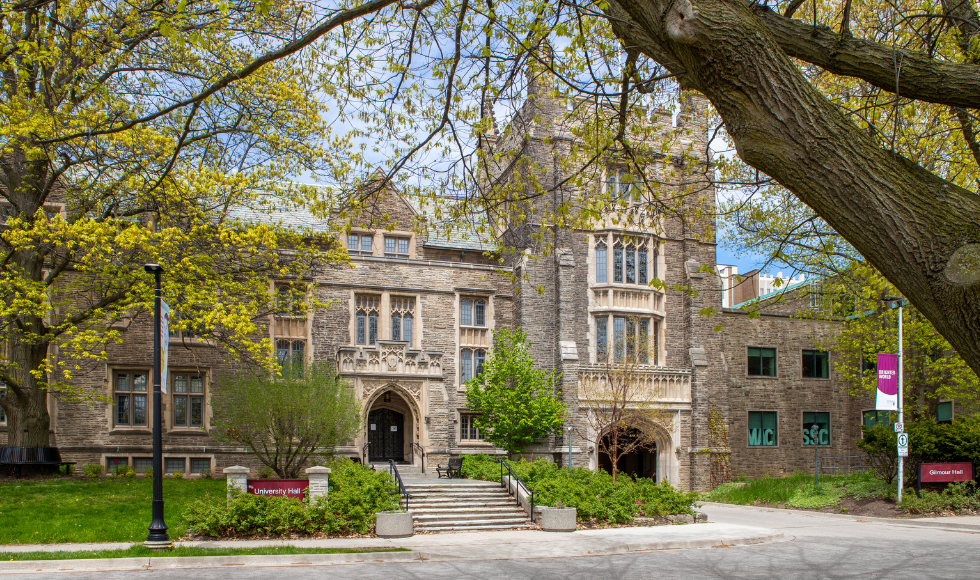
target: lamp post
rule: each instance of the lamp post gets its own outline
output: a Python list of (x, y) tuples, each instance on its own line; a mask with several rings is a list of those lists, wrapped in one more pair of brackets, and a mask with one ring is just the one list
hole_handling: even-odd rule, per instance
[[(897, 303), (898, 309), (898, 388), (897, 397), (898, 423), (904, 426), (903, 405), (903, 369), (904, 365), (903, 350), (903, 307), (906, 301), (902, 298), (898, 297), (886, 297), (881, 300), (889, 304), (889, 308), (894, 308)], [(899, 504), (902, 500), (902, 495), (904, 479), (904, 458), (899, 454), (898, 459), (897, 488), (897, 501)]]
[(162, 487), (163, 474), (162, 457), (161, 411), (161, 276), (164, 270), (159, 264), (146, 264), (145, 270), (154, 274), (155, 283), (154, 288), (154, 347), (152, 430), (153, 491), (152, 508), (152, 520), (148, 528), (149, 532), (145, 544), (149, 548), (170, 548), (172, 544), (167, 532), (168, 528), (164, 520), (164, 505)]
[(818, 453), (819, 447), (818, 445), (819, 425), (814, 423), (810, 428), (811, 441), (815, 450), (815, 485), (819, 485), (819, 462)]

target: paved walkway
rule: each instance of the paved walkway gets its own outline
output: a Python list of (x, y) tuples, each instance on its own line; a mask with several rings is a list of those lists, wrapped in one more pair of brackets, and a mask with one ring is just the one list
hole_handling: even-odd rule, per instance
[[(300, 547), (347, 548), (382, 547), (408, 548), (410, 552), (344, 554), (313, 554), (258, 556), (176, 557), (0, 562), (0, 574), (191, 568), (237, 565), (257, 566), (324, 565), (347, 563), (470, 560), (485, 560), (537, 558), (560, 558), (580, 556), (621, 554), (654, 550), (703, 548), (754, 544), (784, 540), (782, 532), (749, 526), (730, 524), (702, 523), (703, 524), (585, 530), (568, 533), (552, 533), (534, 530), (518, 531), (426, 534), (399, 539), (364, 538), (274, 541), (253, 540), (239, 541), (182, 542), (182, 546), (220, 547), (250, 547), (289, 545)], [(62, 545), (0, 546), (0, 552), (13, 552), (112, 549), (125, 549), (132, 544), (60, 544)]]
[(698, 504), (708, 509), (709, 519), (713, 519), (710, 512), (711, 507), (750, 512), (758, 512), (796, 514), (811, 518), (826, 518), (844, 521), (870, 522), (901, 526), (909, 526), (980, 532), (980, 516), (956, 516), (909, 518), (885, 518), (811, 511), (785, 509), (762, 506), (747, 506), (708, 502), (698, 502)]

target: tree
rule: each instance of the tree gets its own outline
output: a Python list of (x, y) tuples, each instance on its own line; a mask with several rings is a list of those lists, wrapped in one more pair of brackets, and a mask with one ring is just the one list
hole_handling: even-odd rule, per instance
[(579, 402), (584, 415), (578, 429), (579, 436), (594, 443), (598, 452), (606, 454), (611, 461), (611, 473), (614, 483), (617, 477), (619, 460), (630, 453), (651, 448), (663, 432), (670, 432), (673, 424), (672, 416), (657, 403), (665, 394), (665, 387), (646, 371), (651, 349), (657, 347), (648, 343), (647, 337), (639, 328), (636, 319), (626, 319), (621, 337), (613, 342), (613, 352), (597, 353), (606, 359), (603, 370), (595, 376), (582, 377), (579, 383)]
[(230, 443), (244, 446), (282, 479), (295, 478), (312, 459), (329, 455), (337, 445), (352, 440), (361, 428), (361, 408), (353, 390), (334, 370), (330, 363), (316, 363), (304, 370), (286, 366), (278, 377), (261, 370), (257, 372), (247, 371), (225, 380), (216, 381), (212, 391), (213, 422), (217, 435)]
[[(822, 284), (824, 311), (842, 320), (840, 327), (825, 346), (840, 355), (833, 358), (834, 369), (852, 395), (874, 396), (877, 386), (877, 376), (874, 365), (878, 352), (898, 353), (897, 311), (881, 301), (882, 297), (895, 295), (895, 288), (868, 264), (854, 263), (847, 273), (824, 280)], [(906, 305), (903, 312), (904, 390), (903, 405), (909, 421), (934, 419), (940, 400), (961, 400), (967, 410), (980, 394), (980, 379), (950, 345), (914, 307)]]
[(500, 329), (495, 332), (492, 352), (482, 372), (467, 382), (467, 402), (470, 409), (481, 414), (476, 419), (477, 426), (483, 432), (485, 440), (512, 453), (520, 453), (536, 440), (560, 432), (565, 417), (566, 407), (553, 393), (554, 383), (558, 378), (553, 371), (549, 373), (535, 368), (529, 355), (526, 335), (519, 330)]
[[(956, 174), (975, 175), (980, 152), (975, 131), (980, 93), (980, 60), (975, 43), (980, 24), (974, 3), (958, 0), (943, 0), (934, 12), (929, 3), (869, 4), (863, 14), (852, 13), (851, 0), (803, 12), (794, 18), (803, 1), (777, 2), (783, 13), (774, 12), (767, 4), (730, 0), (613, 0), (603, 7), (617, 36), (630, 51), (643, 54), (664, 66), (684, 87), (698, 91), (712, 102), (742, 160), (788, 189), (832, 227), (906, 296), (976, 371), (980, 371), (980, 211), (980, 197)], [(962, 131), (948, 137), (966, 143), (954, 167), (937, 163), (931, 171), (897, 151), (889, 127), (846, 107), (849, 95), (888, 94), (895, 114), (886, 120), (896, 127), (905, 108), (933, 104), (953, 113)], [(832, 101), (820, 89), (833, 84), (840, 89)], [(840, 31), (823, 24), (836, 17)]]
[(272, 363), (271, 345), (257, 337), (255, 320), (272, 309), (268, 280), (287, 278), (302, 285), (320, 264), (345, 261), (345, 253), (320, 232), (282, 226), (276, 215), (317, 213), (326, 202), (323, 189), (285, 184), (281, 177), (324, 170), (343, 178), (353, 158), (342, 138), (331, 140), (323, 106), (312, 93), (310, 57), (297, 51), (337, 27), (392, 2), (377, 1), (346, 9), (315, 9), (298, 2), (220, 3), (193, 0), (169, 3), (80, 1), (4, 2), (0, 47), (0, 192), (0, 328), (6, 341), (0, 371), (8, 395), (0, 401), (9, 425), (8, 445), (45, 446), (49, 444), (48, 392), (79, 398), (92, 395), (72, 388), (70, 375), (87, 363), (104, 360), (106, 343), (120, 338), (112, 323), (140, 318), (152, 306), (152, 288), (142, 266), (150, 262), (164, 265), (164, 298), (180, 317), (175, 329), (211, 338), (237, 355)]

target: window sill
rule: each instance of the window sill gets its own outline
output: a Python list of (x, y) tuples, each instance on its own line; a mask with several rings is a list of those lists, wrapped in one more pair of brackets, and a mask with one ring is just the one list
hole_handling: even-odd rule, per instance
[(829, 377), (825, 378), (819, 377), (801, 377), (801, 380), (825, 381), (830, 381), (833, 380)]
[(148, 435), (152, 434), (152, 430), (148, 427), (135, 427), (121, 426), (119, 427), (115, 427), (110, 430), (110, 435)]
[(751, 450), (754, 449), (776, 449), (780, 446), (776, 445), (758, 445), (754, 446), (747, 446), (747, 448)]
[(461, 447), (493, 447), (493, 444), (483, 441), (464, 440), (460, 440), (458, 444)]
[(747, 380), (748, 379), (779, 379), (778, 375), (768, 376), (770, 375), (746, 375)]
[(202, 427), (200, 428), (196, 427), (188, 428), (177, 427), (179, 428), (174, 428), (167, 432), (168, 435), (175, 436), (207, 436), (208, 432)]

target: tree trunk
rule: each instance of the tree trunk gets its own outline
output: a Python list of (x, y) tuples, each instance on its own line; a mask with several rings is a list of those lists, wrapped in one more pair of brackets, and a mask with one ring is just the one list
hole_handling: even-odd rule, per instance
[(794, 193), (848, 241), (922, 312), (979, 375), (980, 365), (980, 196), (942, 179), (905, 158), (878, 146), (808, 82), (747, 3), (721, 0), (620, 0), (611, 2), (608, 11), (614, 31), (626, 46), (633, 46), (669, 68), (686, 88), (694, 88), (706, 96), (722, 117), (741, 158)]
[(19, 367), (12, 372), (18, 380), (19, 386), (8, 385), (7, 398), (9, 402), (7, 409), (8, 446), (45, 447), (50, 445), (50, 418), (47, 405), (47, 389), (39, 383), (30, 370), (43, 368), (46, 349), (17, 341), (11, 336), (11, 358)]
[[(27, 305), (22, 312), (14, 314), (5, 320), (8, 362), (13, 364), (4, 370), (12, 380), (7, 386), (8, 446), (44, 447), (50, 444), (50, 418), (47, 406), (47, 374), (45, 365), (48, 347), (48, 340), (43, 319)], [(14, 150), (3, 165), (2, 185), (16, 215), (29, 222), (44, 204), (46, 186), (47, 166), (45, 161), (28, 161), (22, 150)], [(11, 253), (6, 269), (28, 289), (43, 287), (44, 273), (44, 247), (28, 247)], [(11, 298), (25, 300), (23, 288), (16, 288), (11, 291)]]

